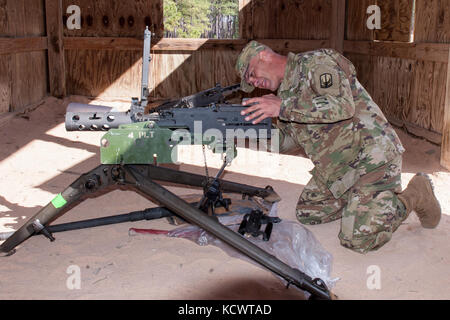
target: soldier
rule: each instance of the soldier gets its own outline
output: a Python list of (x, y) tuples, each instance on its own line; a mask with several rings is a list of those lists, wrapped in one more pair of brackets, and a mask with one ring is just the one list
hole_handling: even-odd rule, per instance
[(366, 90), (359, 84), (353, 64), (339, 53), (329, 48), (298, 54), (279, 55), (268, 47), (252, 40), (243, 50), (237, 60), (236, 68), (241, 78), (242, 91), (251, 92), (256, 87), (278, 92), (273, 94), (247, 100), (243, 105), (250, 105), (242, 114), (247, 115), (246, 120), (257, 123), (268, 117), (278, 118), (277, 127), (280, 131), (280, 153), (287, 153), (297, 148), (303, 148), (315, 167), (311, 172), (312, 177), (300, 196), (296, 210), (297, 219), (304, 224), (319, 224), (341, 219), (339, 238), (342, 245), (360, 253), (366, 253), (379, 248), (391, 239), (392, 234), (407, 217), (412, 210), (416, 212), (424, 228), (435, 228), (440, 221), (441, 209), (434, 193), (430, 178), (422, 173), (415, 175), (405, 190), (401, 193), (401, 174), (403, 146), (396, 133)]

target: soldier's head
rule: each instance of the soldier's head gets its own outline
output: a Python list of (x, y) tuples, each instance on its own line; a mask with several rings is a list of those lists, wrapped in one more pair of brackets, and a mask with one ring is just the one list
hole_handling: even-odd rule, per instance
[(280, 85), (284, 75), (286, 57), (280, 55), (274, 52), (271, 48), (256, 41), (252, 41), (247, 44), (238, 57), (236, 65), (236, 69), (241, 78), (241, 89), (245, 92), (252, 92), (256, 87), (273, 91), (276, 91)]

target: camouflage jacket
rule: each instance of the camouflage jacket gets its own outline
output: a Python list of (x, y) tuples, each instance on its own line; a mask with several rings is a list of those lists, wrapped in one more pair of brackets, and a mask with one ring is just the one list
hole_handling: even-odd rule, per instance
[(326, 185), (336, 198), (340, 198), (361, 176), (385, 164), (403, 153), (404, 149), (395, 131), (390, 125), (381, 111), (357, 79), (355, 69), (352, 63), (336, 51), (329, 49), (320, 50), (298, 54), (289, 53), (284, 77), (277, 94), (282, 100), (279, 119), (287, 125), (287, 132), (303, 147), (315, 166), (312, 175)]

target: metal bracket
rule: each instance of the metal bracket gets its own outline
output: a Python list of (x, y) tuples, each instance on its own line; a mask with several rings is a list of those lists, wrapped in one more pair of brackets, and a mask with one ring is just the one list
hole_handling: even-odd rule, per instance
[(55, 241), (55, 239), (52, 234), (48, 231), (44, 225), (42, 225), (38, 218), (32, 224), (32, 226), (36, 233), (40, 233), (42, 234), (50, 240), (51, 242)]

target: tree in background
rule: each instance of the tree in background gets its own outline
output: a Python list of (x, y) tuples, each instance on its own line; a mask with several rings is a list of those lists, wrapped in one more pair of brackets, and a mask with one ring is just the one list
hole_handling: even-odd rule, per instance
[(163, 9), (164, 17), (164, 22), (165, 36), (168, 37), (177, 37), (177, 34), (182, 15), (181, 11), (178, 8), (177, 3), (173, 0), (163, 0), (164, 5)]
[(236, 38), (238, 28), (237, 24), (238, 20), (238, 14), (239, 8), (238, 1), (232, 0), (210, 0), (211, 3), (209, 15), (211, 24), (211, 28), (207, 35), (208, 38)]
[(164, 19), (165, 37), (194, 38), (238, 38), (238, 0), (163, 0), (164, 4)]

